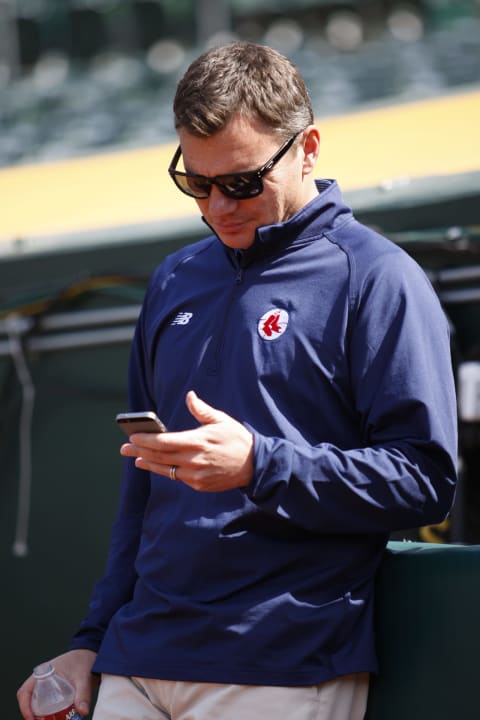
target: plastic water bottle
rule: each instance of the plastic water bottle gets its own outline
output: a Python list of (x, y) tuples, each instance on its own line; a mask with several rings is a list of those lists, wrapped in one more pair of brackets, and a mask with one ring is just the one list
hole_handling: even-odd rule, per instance
[(82, 718), (77, 712), (74, 705), (75, 690), (71, 683), (56, 673), (54, 666), (50, 663), (44, 663), (34, 668), (33, 674), (36, 680), (32, 696), (31, 707), (36, 720), (82, 720)]

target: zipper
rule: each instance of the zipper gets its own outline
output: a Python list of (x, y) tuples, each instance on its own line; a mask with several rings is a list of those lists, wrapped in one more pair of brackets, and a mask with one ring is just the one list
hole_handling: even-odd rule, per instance
[(213, 355), (213, 362), (208, 371), (208, 375), (216, 375), (220, 372), (221, 356), (228, 320), (230, 313), (230, 309), (233, 303), (238, 287), (244, 281), (244, 269), (240, 265), (237, 257), (237, 271), (234, 279), (234, 283), (224, 310), (223, 318), (221, 322), (218, 337), (215, 343)]

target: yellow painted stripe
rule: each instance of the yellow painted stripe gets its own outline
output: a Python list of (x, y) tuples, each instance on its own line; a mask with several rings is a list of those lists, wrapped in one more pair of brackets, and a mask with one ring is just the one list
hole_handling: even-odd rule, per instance
[[(195, 202), (178, 192), (168, 177), (166, 169), (175, 147), (173, 143), (157, 147), (115, 152), (58, 162), (20, 166), (0, 169), (0, 241), (24, 237), (81, 231), (173, 219), (197, 214)], [(480, 91), (476, 90), (417, 102), (372, 109), (318, 121), (323, 141), (316, 175), (324, 177), (336, 177), (344, 190), (373, 186), (385, 180), (406, 176), (413, 177), (480, 170)]]
[(374, 186), (387, 179), (452, 174), (480, 170), (480, 91), (471, 92), (402, 105), (385, 107), (365, 112), (360, 112), (335, 118), (319, 124), (323, 139), (318, 168), (322, 176), (338, 178), (345, 190)]

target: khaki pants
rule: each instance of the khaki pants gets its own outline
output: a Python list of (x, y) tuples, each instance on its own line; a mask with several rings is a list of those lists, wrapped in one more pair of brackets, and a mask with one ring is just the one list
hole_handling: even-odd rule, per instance
[(366, 709), (369, 677), (366, 672), (340, 677), (321, 685), (302, 687), (280, 687), (168, 681), (103, 675), (94, 714), (92, 720), (345, 720), (363, 720)]

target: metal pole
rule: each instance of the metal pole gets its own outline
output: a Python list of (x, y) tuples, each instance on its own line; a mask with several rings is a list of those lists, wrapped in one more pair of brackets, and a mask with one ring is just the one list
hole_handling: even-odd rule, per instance
[[(10, 316), (0, 322), (0, 334), (5, 334), (10, 338), (13, 325), (18, 336), (23, 338), (23, 346), (26, 352), (45, 352), (83, 347), (102, 346), (112, 344), (131, 342), (140, 309), (140, 305), (132, 305), (123, 307), (60, 313), (53, 314), (40, 319), (33, 333), (31, 332), (33, 322), (31, 317)], [(11, 343), (9, 339), (0, 342), (0, 357), (11, 355)], [(51, 332), (65, 329), (66, 332)]]

